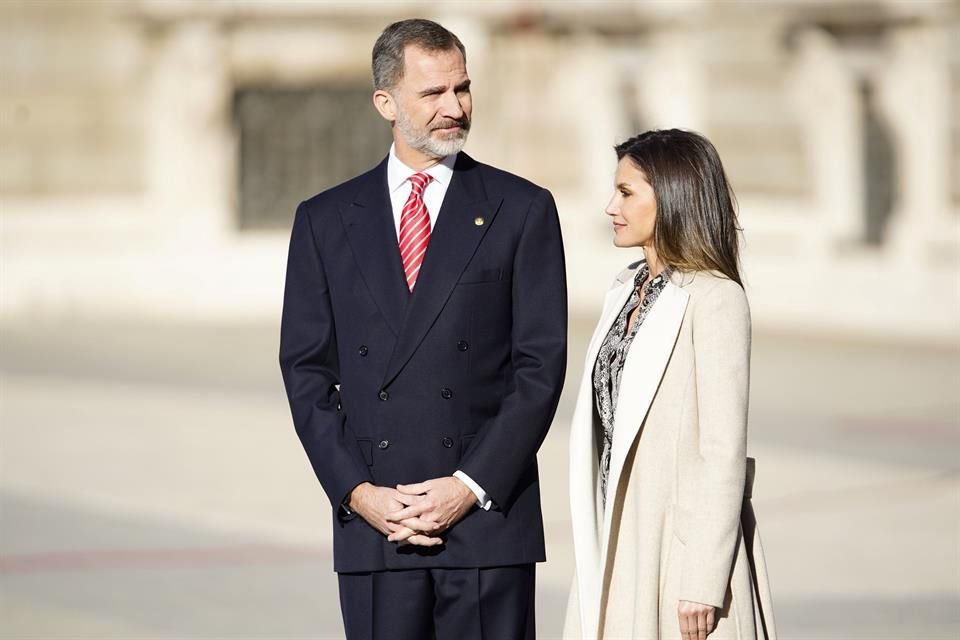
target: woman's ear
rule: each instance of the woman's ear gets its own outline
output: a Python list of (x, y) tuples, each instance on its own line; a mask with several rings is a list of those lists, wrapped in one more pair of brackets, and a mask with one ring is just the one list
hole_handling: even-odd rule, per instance
[(395, 121), (397, 112), (394, 98), (387, 92), (383, 90), (376, 90), (373, 95), (373, 102), (375, 107), (382, 117), (391, 123)]

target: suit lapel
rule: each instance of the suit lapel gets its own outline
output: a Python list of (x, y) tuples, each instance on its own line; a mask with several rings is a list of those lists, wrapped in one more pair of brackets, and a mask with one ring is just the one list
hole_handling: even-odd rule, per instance
[(643, 423), (672, 353), (687, 306), (689, 294), (669, 281), (637, 332), (629, 349), (623, 369), (614, 417), (615, 426), (607, 488), (608, 503), (604, 513), (601, 533), (602, 549), (601, 557), (605, 557), (614, 508), (612, 501), (617, 494), (618, 486), (626, 458)]
[(380, 165), (366, 175), (354, 200), (340, 205), (340, 213), (350, 246), (364, 282), (395, 335), (400, 334), (409, 297), (398, 247), (395, 227), (387, 184), (385, 159)]
[[(457, 158), (452, 178), (436, 221), (413, 293), (409, 297), (408, 312), (386, 371), (383, 386), (389, 384), (412, 356), (441, 311), (461, 274), (473, 256), (480, 242), (492, 224), (502, 202), (501, 198), (488, 198), (475, 161), (462, 153)], [(479, 218), (483, 219), (482, 225), (474, 222)]]

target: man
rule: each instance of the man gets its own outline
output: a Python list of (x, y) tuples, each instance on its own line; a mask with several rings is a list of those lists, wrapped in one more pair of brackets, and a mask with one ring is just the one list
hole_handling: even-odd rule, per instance
[(460, 152), (470, 128), (472, 103), (463, 43), (440, 25), (425, 20), (406, 20), (388, 26), (373, 48), (374, 106), (392, 126), (393, 145), (386, 159), (372, 170), (301, 203), (293, 225), (282, 320), (280, 362), (297, 432), (334, 511), (334, 560), (348, 639), (534, 639), (534, 563), (545, 561), (536, 454), (555, 412), (565, 370), (566, 298), (563, 250), (555, 204), (549, 192), (518, 177), (477, 162)]

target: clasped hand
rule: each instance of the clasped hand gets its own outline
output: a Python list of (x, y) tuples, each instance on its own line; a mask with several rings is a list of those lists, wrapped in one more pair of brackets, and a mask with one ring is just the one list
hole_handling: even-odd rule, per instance
[(388, 537), (391, 542), (424, 546), (434, 546), (443, 544), (443, 540), (437, 535), (447, 530), (462, 518), (476, 503), (476, 497), (468, 487), (456, 477), (448, 476), (410, 485), (399, 485), (394, 489), (365, 483), (357, 487), (351, 495), (350, 506), (373, 527)]
[(681, 640), (704, 640), (715, 630), (715, 607), (700, 603), (682, 600), (678, 604), (678, 616), (681, 635)]

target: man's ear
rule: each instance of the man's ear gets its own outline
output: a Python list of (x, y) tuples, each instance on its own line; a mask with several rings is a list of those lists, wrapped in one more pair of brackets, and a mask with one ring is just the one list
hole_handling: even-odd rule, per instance
[(395, 121), (397, 112), (394, 98), (387, 92), (383, 90), (376, 90), (373, 95), (373, 102), (375, 107), (382, 117), (391, 123)]

